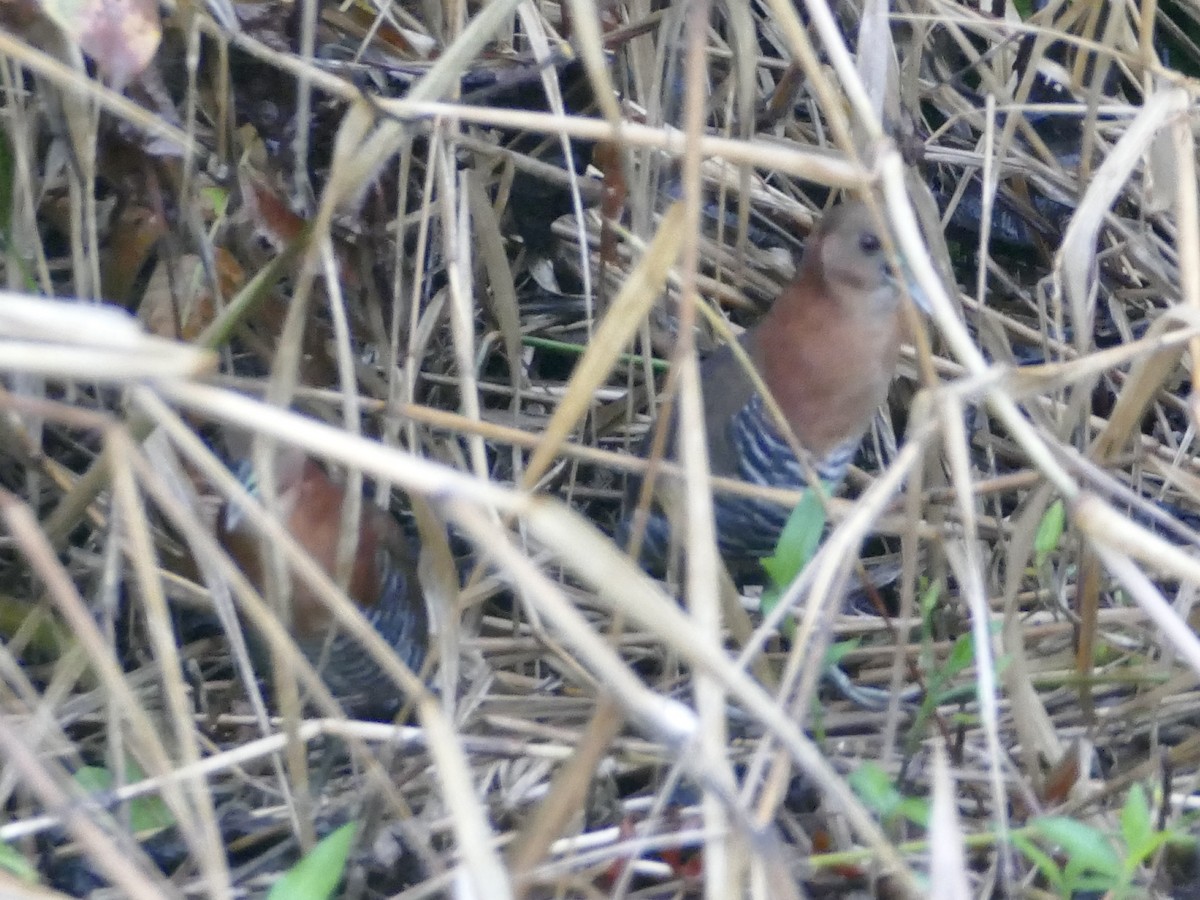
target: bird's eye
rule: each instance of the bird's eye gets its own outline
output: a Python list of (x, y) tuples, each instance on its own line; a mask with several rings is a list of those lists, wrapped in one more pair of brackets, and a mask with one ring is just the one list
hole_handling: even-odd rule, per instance
[(881, 242), (877, 235), (871, 232), (864, 232), (860, 234), (858, 244), (861, 251), (866, 255), (873, 255), (879, 252), (881, 248)]

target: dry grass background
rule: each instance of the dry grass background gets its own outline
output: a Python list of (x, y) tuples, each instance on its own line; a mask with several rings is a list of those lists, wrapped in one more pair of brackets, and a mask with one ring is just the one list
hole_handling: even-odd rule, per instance
[[(1200, 758), (1195, 726), (1200, 644), (1188, 624), (1200, 579), (1200, 473), (1193, 458), (1200, 274), (1194, 138), (1195, 6), (1054, 2), (1038, 14), (925, 0), (793, 4), (513, 2), (310, 9), (244, 5), (240, 32), (220, 24), (228, 6), (174, 8), (148, 72), (118, 93), (42, 22), (15, 18), (1, 34), (7, 288), (20, 294), (80, 298), (69, 306), (0, 299), (4, 642), (0, 647), (0, 839), (44, 876), (43, 888), (0, 874), (5, 897), (83, 892), (134, 897), (255, 895), (335, 823), (360, 823), (345, 896), (1060, 896), (1009, 838), (1039, 840), (1034, 817), (1054, 813), (1116, 837), (1132, 786), (1147, 790), (1156, 827), (1187, 832)], [(931, 304), (850, 495), (830, 502), (832, 531), (788, 598), (800, 619), (794, 642), (762, 624), (742, 649), (725, 640), (714, 559), (693, 552), (686, 612), (607, 539), (646, 422), (648, 355), (671, 355), (680, 393), (696, 391), (694, 359), (734, 322), (746, 324), (789, 266), (750, 239), (750, 209), (799, 238), (832, 188), (873, 198)], [(229, 430), (295, 443), (390, 501), (422, 538), (421, 574), (439, 623), (428, 689), (390, 659), (411, 706), (398, 726), (303, 714), (293, 690), (265, 700), (253, 680), (239, 619), (277, 648), (283, 673), (321, 692), (267, 603), (233, 582), (196, 499), (236, 490), (211, 446)], [(556, 223), (560, 260), (582, 279), (579, 295), (558, 299), (537, 288), (506, 214), (516, 170), (540, 170), (512, 130), (605, 143), (604, 176), (568, 177), (585, 212)], [(571, 57), (583, 61), (599, 102), (584, 115), (456, 102), (463, 73)], [(861, 639), (842, 661), (857, 683), (889, 689), (892, 701), (873, 711), (816, 691), (824, 646), (847, 636)], [(884, 814), (847, 783), (869, 761), (906, 796), (932, 799), (929, 829)], [(1126, 896), (1185, 896), (1189, 867), (1160, 853), (1130, 867)], [(131, 798), (161, 796), (177, 825), (139, 844), (131, 835)], [(870, 575), (893, 605), (888, 620), (842, 598), (859, 592), (862, 547)], [(87, 796), (71, 773), (90, 763), (118, 773), (112, 792)], [(1018, 245), (993, 228), (992, 205), (1040, 224)], [(328, 599), (371, 654), (391, 657), (328, 583)], [(192, 640), (181, 609), (214, 612), (222, 631)], [(900, 691), (916, 674), (941, 701), (917, 713)], [(1065, 502), (1065, 534), (1034, 548), (1054, 501)], [(684, 463), (692, 510), (707, 504), (706, 473)], [(958, 639), (974, 634), (974, 656), (942, 683)], [(142, 325), (85, 302), (101, 299), (137, 306)], [(269, 209), (271, 196), (293, 197), (303, 221)], [(681, 850), (702, 849), (702, 871), (671, 864)], [(607, 191), (617, 217), (603, 228), (594, 197)], [(178, 560), (186, 544), (203, 578), (186, 578)], [(659, 189), (679, 167), (679, 203)], [(121, 786), (129, 758), (148, 778)], [(1035, 73), (1062, 85), (1051, 104)], [(403, 27), (410, 51), (384, 38)], [(703, 206), (729, 209), (719, 227)]]

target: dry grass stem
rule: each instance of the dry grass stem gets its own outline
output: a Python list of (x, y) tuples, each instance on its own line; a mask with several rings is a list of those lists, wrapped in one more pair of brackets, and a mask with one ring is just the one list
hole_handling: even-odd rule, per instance
[[(1200, 599), (1200, 183), (1196, 180), (1200, 19), (1186, 2), (961, 4), (942, 0), (709, 0), (661, 5), (499, 0), (481, 4), (195, 4), (177, 9), (89, 0), (78, 15), (117, 16), (120, 27), (88, 33), (49, 4), (0, 3), (0, 896), (255, 896), (344, 822), (356, 825), (342, 897), (524, 897), (1076, 896), (1163, 897), (1194, 894)], [(761, 319), (829, 205), (850, 196), (866, 200), (909, 299), (899, 372), (844, 485), (824, 496), (821, 546), (790, 586), (715, 553), (714, 499), (732, 495), (793, 508), (804, 494), (711, 475), (700, 360)], [(407, 537), (431, 624), (426, 662), (410, 670), (355, 600), (375, 506)], [(368, 722), (294, 639), (300, 589), (377, 676), (365, 690), (396, 718)], [(633, 481), (670, 513), (681, 564), (657, 581), (628, 554), (622, 521)], [(274, 478), (302, 453), (336, 486), (338, 522), (284, 516), (295, 493)], [(259, 573), (235, 565), (222, 528), (234, 510), (263, 558)], [(1071, 881), (1081, 858), (1062, 828), (1086, 834), (1113, 868)], [(664, 457), (663, 414), (675, 416), (678, 455)], [(304, 528), (328, 534), (324, 559), (305, 550)]]

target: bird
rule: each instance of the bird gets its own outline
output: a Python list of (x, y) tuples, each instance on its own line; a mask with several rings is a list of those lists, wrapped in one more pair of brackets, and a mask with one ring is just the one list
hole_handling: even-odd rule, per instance
[[(738, 339), (802, 447), (810, 453), (816, 473), (832, 489), (841, 483), (878, 407), (885, 401), (905, 333), (900, 289), (869, 207), (859, 201), (848, 201), (829, 209), (808, 239), (794, 278), (783, 289), (761, 320)], [(711, 474), (739, 479), (755, 485), (800, 490), (809, 486), (805, 471), (730, 345), (715, 350), (701, 363), (700, 378)], [(718, 549), (727, 562), (770, 557), (791, 511), (776, 504), (722, 492), (713, 498)], [(645, 522), (640, 560), (652, 573), (665, 570), (670, 548), (670, 524), (662, 507), (652, 503)], [(641, 479), (628, 481), (619, 537), (627, 543), (640, 513)], [(675, 420), (671, 418), (664, 447), (666, 459), (676, 459)], [(648, 456), (655, 431), (652, 427), (641, 446), (641, 456)]]
[[(419, 671), (426, 657), (429, 627), (428, 613), (416, 569), (412, 544), (393, 515), (365, 501), (359, 517), (357, 547), (346, 593), (408, 668)], [(390, 718), (401, 708), (400, 693), (386, 689), (392, 683), (369, 654), (352, 637), (340, 632), (327, 642), (333, 619), (326, 606), (300, 578), (292, 578), (290, 630), (302, 652), (320, 673), (329, 690), (348, 712), (371, 718)], [(328, 573), (334, 573), (346, 490), (311, 458), (294, 448), (280, 449), (276, 464), (277, 499), (283, 523), (294, 539)], [(217, 517), (218, 538), (231, 557), (261, 593), (265, 582), (261, 538), (247, 521), (242, 506), (229, 501)], [(236, 465), (236, 474), (252, 495), (261, 494), (253, 464), (246, 458)]]

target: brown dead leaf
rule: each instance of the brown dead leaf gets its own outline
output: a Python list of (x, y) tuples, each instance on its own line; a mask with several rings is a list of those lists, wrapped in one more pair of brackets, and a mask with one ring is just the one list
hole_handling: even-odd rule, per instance
[(150, 258), (159, 241), (167, 232), (167, 226), (160, 216), (145, 207), (129, 206), (123, 209), (113, 225), (108, 244), (104, 250), (101, 263), (102, 295), (106, 299), (126, 305), (130, 302), (129, 294), (139, 275)]
[[(215, 320), (217, 306), (204, 275), (199, 256), (187, 255), (174, 264), (172, 271), (168, 271), (168, 263), (164, 261), (157, 266), (150, 279), (138, 313), (149, 331), (161, 337), (193, 341)], [(245, 280), (245, 274), (229, 252), (218, 247), (216, 258), (222, 293), (226, 297), (231, 296)]]

